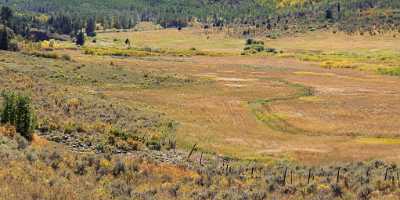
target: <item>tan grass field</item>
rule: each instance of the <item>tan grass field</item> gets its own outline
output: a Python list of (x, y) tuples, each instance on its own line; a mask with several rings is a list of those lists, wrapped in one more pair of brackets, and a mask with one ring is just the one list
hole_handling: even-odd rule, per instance
[[(181, 31), (171, 29), (137, 32), (103, 33), (98, 34), (98, 44), (112, 44), (116, 46), (123, 46), (122, 41), (129, 37), (135, 46), (144, 47), (176, 49), (188, 49), (193, 48), (210, 51), (234, 53), (238, 56), (203, 56), (183, 57), (167, 56), (143, 57), (118, 57), (86, 55), (76, 50), (67, 51), (75, 62), (83, 63), (112, 64), (121, 68), (132, 71), (150, 71), (158, 73), (171, 73), (192, 77), (207, 83), (170, 88), (138, 89), (127, 87), (111, 87), (102, 88), (105, 95), (123, 102), (143, 102), (162, 112), (179, 123), (177, 134), (178, 145), (188, 149), (194, 144), (198, 144), (201, 150), (242, 159), (269, 161), (280, 159), (310, 163), (331, 163), (345, 161), (380, 159), (392, 161), (399, 159), (400, 143), (396, 142), (399, 136), (400, 124), (400, 80), (396, 77), (379, 75), (372, 70), (360, 70), (332, 68), (328, 69), (319, 67), (319, 60), (328, 59), (382, 65), (389, 63), (391, 67), (397, 64), (397, 58), (391, 57), (398, 54), (400, 39), (391, 37), (348, 36), (343, 34), (317, 33), (266, 41), (266, 45), (284, 50), (284, 55), (273, 56), (267, 55), (239, 56), (245, 40), (226, 38), (223, 34), (205, 35), (198, 30), (188, 29)], [(314, 56), (308, 52), (351, 53), (363, 52), (367, 58), (374, 57), (376, 52), (384, 52), (389, 55), (387, 59), (360, 60), (360, 57), (320, 57), (316, 60), (298, 59), (297, 52), (307, 52), (309, 56)], [(301, 94), (309, 89), (313, 94)], [(284, 56), (290, 53), (295, 56)]]
[(168, 49), (175, 49), (188, 50), (192, 48), (205, 51), (214, 51), (232, 53), (232, 52), (239, 53), (243, 46), (245, 41), (241, 39), (236, 39), (230, 38), (221, 33), (210, 34), (197, 29), (184, 29), (180, 31), (176, 29), (166, 29), (161, 30), (152, 30), (133, 32), (107, 33), (103, 33), (98, 35), (97, 39), (104, 44), (108, 45), (116, 39), (116, 43), (122, 44), (128, 38), (134, 46), (141, 47), (146, 47)]

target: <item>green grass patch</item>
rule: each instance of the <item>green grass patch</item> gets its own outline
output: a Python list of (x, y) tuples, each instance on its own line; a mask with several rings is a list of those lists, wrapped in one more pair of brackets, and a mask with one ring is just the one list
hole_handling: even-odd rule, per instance
[(301, 98), (306, 97), (313, 97), (314, 93), (313, 89), (300, 84), (292, 83), (285, 80), (278, 79), (274, 79), (274, 80), (284, 84), (288, 87), (295, 89), (295, 91), (292, 95), (276, 97), (265, 99), (260, 99), (250, 102), (249, 101), (249, 106), (252, 112), (256, 117), (260, 121), (266, 124), (270, 128), (277, 131), (294, 134), (300, 133), (304, 133), (305, 130), (295, 127), (288, 123), (285, 115), (278, 113), (273, 113), (269, 106), (271, 104), (275, 102), (282, 101), (287, 101)]
[(355, 140), (359, 143), (366, 144), (375, 144), (392, 145), (396, 145), (400, 144), (400, 139), (396, 138), (369, 138), (365, 137), (367, 138), (359, 138)]
[(37, 57), (53, 59), (59, 59), (71, 61), (73, 59), (67, 54), (60, 55), (54, 52), (38, 51), (24, 51), (23, 54)]
[(203, 51), (193, 48), (187, 50), (167, 49), (150, 48), (148, 47), (142, 48), (131, 48), (125, 49), (110, 47), (84, 47), (83, 49), (85, 54), (91, 55), (110, 56), (136, 57), (159, 56), (165, 55), (172, 56), (186, 57), (193, 56), (223, 56), (228, 54), (221, 52)]
[(389, 68), (379, 68), (377, 69), (377, 73), (384, 75), (396, 76), (400, 76), (400, 67), (393, 67)]
[(295, 58), (303, 61), (312, 62), (317, 62), (321, 67), (330, 69), (334, 68), (343, 69), (353, 69), (369, 71), (376, 71), (380, 74), (386, 75), (399, 76), (400, 72), (400, 68), (392, 66), (400, 66), (400, 53), (395, 51), (389, 50), (378, 50), (380, 51), (363, 50), (348, 52), (334, 52), (312, 51), (302, 51), (298, 50), (293, 52), (281, 54), (280, 57)]

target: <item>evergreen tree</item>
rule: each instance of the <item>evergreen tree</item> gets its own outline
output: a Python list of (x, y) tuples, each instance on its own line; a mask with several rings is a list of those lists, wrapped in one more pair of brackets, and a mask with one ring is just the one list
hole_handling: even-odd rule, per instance
[(333, 13), (331, 9), (327, 9), (325, 13), (325, 15), (326, 19), (333, 19)]
[(120, 17), (116, 17), (114, 20), (113, 28), (120, 29), (122, 28), (121, 22), (121, 18)]
[(5, 6), (4, 5), (1, 9), (0, 13), (1, 21), (3, 24), (7, 24), (11, 21), (10, 20), (13, 16), (13, 10), (12, 12), (11, 8)]
[(128, 20), (129, 16), (125, 15), (124, 15), (119, 18), (120, 22), (119, 23), (121, 28), (125, 29), (129, 29), (130, 28), (129, 19)]
[(48, 23), (54, 30), (56, 32), (64, 34), (72, 34), (74, 31), (79, 29), (82, 28), (82, 27), (78, 18), (80, 17), (76, 17), (73, 20), (73, 18), (71, 15), (67, 14), (59, 14), (55, 15), (52, 15), (48, 21)]
[(6, 27), (4, 26), (3, 25), (3, 30), (0, 31), (0, 50), (8, 50), (9, 46), (10, 38)]
[[(270, 35), (291, 29), (296, 32), (307, 30), (310, 20), (318, 27), (326, 27), (327, 23), (337, 23), (338, 29), (349, 32), (361, 29), (367, 31), (391, 29), (400, 30), (397, 21), (398, 16), (396, 12), (387, 12), (383, 18), (380, 12), (369, 15), (359, 15), (369, 9), (374, 8), (385, 13), (390, 10), (400, 10), (399, 0), (309, 0), (241, 0), (237, 1), (229, 0), (170, 0), (166, 1), (154, 0), (97, 0), (93, 2), (81, 0), (72, 1), (62, 0), (54, 1), (49, 5), (47, 0), (20, 0), (16, 1), (0, 0), (5, 5), (11, 5), (18, 9), (18, 15), (13, 16), (12, 10), (6, 7), (2, 8), (0, 22), (10, 20), (6, 25), (16, 33), (28, 36), (32, 27), (38, 29), (75, 36), (81, 29), (86, 27), (88, 36), (92, 36), (93, 21), (97, 20), (106, 29), (112, 28), (125, 29), (134, 27), (138, 21), (150, 21), (165, 27), (184, 28), (193, 20), (208, 26), (212, 25), (218, 27), (228, 26), (232, 27), (238, 25), (239, 30), (248, 26), (256, 26), (256, 28), (266, 28)], [(40, 12), (50, 16), (49, 20), (34, 16)], [(80, 6), (84, 1), (90, 6)], [(20, 20), (24, 18), (32, 18), (25, 21)], [(86, 17), (90, 21), (83, 21)]]
[(3, 92), (2, 95), (4, 101), (3, 102), (3, 109), (1, 113), (1, 123), (4, 124), (8, 123), (14, 125), (15, 123), (15, 107), (16, 97), (14, 93), (10, 92)]
[(85, 36), (83, 32), (81, 31), (77, 34), (76, 39), (76, 44), (80, 46), (83, 46), (85, 42)]
[(15, 121), (16, 131), (22, 135), (24, 137), (29, 140), (32, 140), (32, 137), (35, 126), (34, 117), (31, 106), (31, 101), (29, 97), (22, 95), (18, 95), (16, 101), (16, 107), (15, 105), (16, 111), (16, 117)]
[(89, 18), (86, 25), (86, 34), (91, 37), (97, 36), (96, 35), (95, 31), (96, 29), (96, 22), (94, 18)]
[(31, 106), (31, 100), (28, 96), (20, 95), (16, 95), (12, 92), (3, 92), (2, 95), (4, 100), (3, 105), (3, 109), (0, 116), (2, 124), (9, 124), (15, 126), (17, 132), (27, 139), (31, 141), (33, 132), (36, 126), (36, 121), (34, 112)]

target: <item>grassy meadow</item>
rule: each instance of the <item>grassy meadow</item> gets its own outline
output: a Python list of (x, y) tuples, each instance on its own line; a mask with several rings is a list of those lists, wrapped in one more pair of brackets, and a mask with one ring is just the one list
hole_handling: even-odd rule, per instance
[[(271, 40), (260, 38), (266, 49), (244, 54), (246, 39), (229, 37), (221, 31), (207, 32), (194, 28), (180, 30), (172, 29), (98, 33), (95, 38), (87, 38), (85, 46), (77, 47), (70, 42), (24, 44), (21, 52), (0, 52), (0, 89), (21, 91), (30, 95), (38, 117), (38, 127), (33, 143), (28, 146), (16, 136), (15, 130), (5, 125), (0, 128), (0, 156), (1, 162), (0, 179), (22, 187), (0, 187), (0, 199), (34, 199), (32, 192), (40, 199), (303, 199), (397, 199), (399, 192), (398, 162), (400, 153), (400, 88), (396, 87), (400, 82), (399, 38), (392, 35), (369, 37), (327, 32), (314, 32)], [(20, 175), (17, 171), (29, 170), (31, 174)], [(39, 189), (34, 191), (35, 183), (41, 183)], [(72, 189), (78, 185), (80, 190)]]
[[(354, 142), (355, 147), (348, 153), (347, 147), (360, 136), (397, 138), (396, 112), (392, 112), (396, 107), (397, 95), (389, 95), (396, 92), (391, 86), (397, 80), (385, 75), (396, 75), (398, 59), (397, 46), (399, 39), (391, 36), (351, 36), (341, 33), (322, 32), (305, 34), (271, 40), (263, 40), (265, 46), (278, 49), (277, 53), (258, 53), (241, 55), (246, 41), (242, 39), (229, 37), (221, 31), (207, 32), (195, 28), (179, 30), (173, 29), (99, 33), (96, 38), (88, 38), (85, 47), (77, 48), (67, 42), (61, 42), (50, 48), (47, 43), (41, 45), (41, 50), (27, 49), (25, 55), (30, 59), (39, 59), (38, 63), (49, 62), (43, 73), (48, 73), (43, 79), (63, 85), (72, 85), (79, 90), (83, 85), (89, 90), (95, 91), (104, 98), (119, 102), (124, 105), (145, 106), (162, 113), (174, 123), (174, 137), (179, 147), (189, 150), (195, 144), (208, 153), (225, 155), (235, 158), (268, 162), (278, 159), (307, 162), (328, 162), (329, 155), (313, 161), (315, 154), (325, 154), (335, 149), (342, 153), (330, 162), (351, 160), (355, 159), (353, 153), (364, 149), (366, 144)], [(356, 155), (359, 160), (374, 158), (374, 155), (366, 154), (364, 156)], [(379, 107), (379, 103), (386, 103), (391, 107)], [(391, 149), (382, 147), (383, 155)], [(302, 158), (297, 158), (298, 154), (303, 151)], [(376, 115), (371, 106), (377, 107)], [(125, 42), (127, 38), (130, 42), (129, 46)], [(303, 158), (309, 154), (311, 158)], [(382, 102), (382, 95), (386, 97)]]
[[(167, 49), (171, 52), (177, 52), (183, 49), (214, 52), (220, 55), (196, 54), (182, 55), (160, 51), (156, 54), (146, 56), (125, 56), (114, 58), (104, 58), (106, 63), (114, 60), (122, 66), (135, 69), (143, 67), (166, 72), (183, 74), (208, 83), (169, 89), (160, 89), (148, 91), (137, 91), (131, 94), (117, 88), (106, 93), (111, 96), (115, 95), (119, 98), (130, 98), (149, 103), (181, 123), (177, 136), (178, 145), (190, 149), (193, 144), (200, 143), (204, 150), (243, 159), (273, 160), (278, 155), (284, 159), (297, 160), (296, 156), (305, 148), (305, 155), (326, 152), (332, 145), (344, 151), (351, 143), (348, 139), (355, 140), (361, 136), (384, 137), (397, 137), (396, 128), (396, 113), (386, 110), (396, 106), (397, 95), (390, 96), (393, 88), (389, 85), (397, 80), (382, 75), (396, 75), (391, 71), (396, 71), (398, 65), (397, 46), (400, 40), (389, 35), (380, 37), (360, 36), (351, 36), (339, 33), (322, 32), (264, 41), (266, 47), (272, 47), (282, 51), (276, 54), (260, 53), (244, 56), (239, 56), (245, 46), (243, 39), (225, 37), (222, 32), (210, 33), (201, 32), (195, 29), (173, 30), (171, 29), (139, 32), (101, 33), (96, 39), (105, 43), (112, 43), (113, 48), (129, 50), (122, 42), (127, 38), (131, 39), (133, 48)], [(388, 89), (383, 95), (389, 95), (385, 100), (391, 107), (373, 114), (372, 105), (379, 107), (380, 95), (372, 91)], [(299, 144), (306, 144), (312, 146), (321, 142), (328, 144), (308, 149)], [(343, 152), (343, 160), (353, 160), (352, 153)], [(97, 42), (87, 46), (95, 48), (103, 45)], [(356, 148), (365, 149), (365, 145), (355, 142)], [(80, 55), (79, 59), (88, 60), (87, 55)], [(368, 100), (362, 99), (363, 95), (369, 95)], [(290, 145), (281, 149), (281, 144)], [(240, 137), (244, 132), (246, 137)], [(364, 90), (360, 84), (365, 85)]]

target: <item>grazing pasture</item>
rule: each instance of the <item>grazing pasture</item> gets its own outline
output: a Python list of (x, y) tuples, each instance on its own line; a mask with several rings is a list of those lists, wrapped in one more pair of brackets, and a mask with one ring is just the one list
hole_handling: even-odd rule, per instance
[[(94, 38), (87, 38), (86, 46), (76, 47), (70, 42), (59, 42), (51, 47), (46, 44), (24, 44), (21, 52), (0, 52), (0, 84), (2, 90), (12, 90), (29, 94), (38, 119), (38, 128), (33, 136), (32, 144), (28, 147), (9, 125), (0, 125), (0, 157), (1, 161), (0, 179), (17, 187), (0, 187), (0, 198), (13, 199), (29, 198), (35, 192), (32, 180), (22, 190), (19, 186), (28, 176), (41, 177), (38, 181), (49, 183), (41, 185), (42, 194), (35, 194), (45, 199), (64, 198), (70, 193), (74, 199), (147, 198), (165, 199), (174, 198), (191, 199), (195, 197), (228, 199), (239, 198), (263, 199), (267, 198), (303, 199), (314, 198), (331, 199), (340, 198), (349, 199), (369, 197), (395, 199), (399, 184), (397, 164), (400, 153), (400, 89), (398, 48), (400, 40), (392, 36), (351, 36), (339, 33), (317, 32), (274, 39), (257, 38), (251, 41), (227, 36), (222, 32), (206, 32), (193, 28), (178, 31), (174, 29), (100, 33)], [(30, 172), (21, 175), (17, 171), (27, 170)], [(24, 191), (13, 197), (17, 189)], [(79, 184), (79, 190), (72, 189)]]
[[(164, 114), (169, 118), (177, 122), (176, 137), (178, 146), (190, 149), (193, 144), (198, 144), (203, 151), (242, 159), (268, 161), (279, 159), (309, 163), (328, 163), (340, 161), (363, 160), (376, 158), (392, 160), (397, 160), (397, 143), (364, 142), (366, 137), (368, 140), (395, 139), (399, 136), (399, 92), (397, 88), (398, 78), (384, 75), (383, 70), (395, 70), (399, 63), (397, 56), (400, 40), (391, 36), (374, 37), (366, 36), (351, 36), (339, 33), (335, 34), (327, 32), (311, 33), (273, 40), (264, 40), (264, 46), (279, 49), (277, 53), (258, 53), (250, 55), (239, 55), (246, 44), (243, 40), (226, 37), (220, 32), (207, 34), (196, 29), (169, 29), (132, 32), (99, 33), (96, 43), (87, 44), (88, 48), (118, 49), (131, 51), (123, 42), (128, 38), (133, 42), (131, 48), (145, 52), (152, 52), (143, 48), (159, 49), (158, 53), (141, 56), (130, 55), (116, 56), (87, 54), (84, 50), (75, 49), (65, 50), (62, 43), (54, 52), (59, 54), (67, 53), (76, 64), (102, 66), (110, 70), (106, 74), (115, 74), (126, 72), (126, 77), (136, 81), (140, 81), (129, 73), (147, 73), (157, 76), (173, 75), (174, 79), (165, 79), (167, 87), (140, 88), (134, 83), (116, 81), (96, 86), (101, 88), (101, 94), (108, 98), (126, 102), (141, 102)], [(217, 55), (181, 55), (165, 53), (163, 49), (173, 52), (191, 48), (201, 51), (207, 51)], [(99, 77), (90, 70), (80, 72), (82, 76)], [(342, 62), (355, 67), (339, 66), (326, 67), (327, 63), (334, 65)]]

